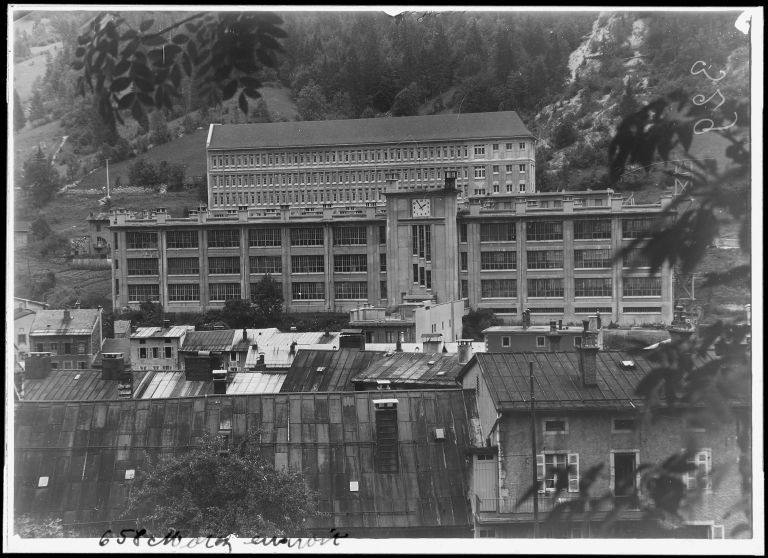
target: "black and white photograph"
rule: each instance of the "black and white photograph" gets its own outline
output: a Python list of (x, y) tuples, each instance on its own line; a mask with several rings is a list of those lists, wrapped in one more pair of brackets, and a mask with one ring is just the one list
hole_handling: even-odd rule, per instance
[(7, 9), (6, 359), (3, 548), (5, 552), (271, 553), (764, 554), (763, 357), (763, 8), (189, 5), (16, 5)]

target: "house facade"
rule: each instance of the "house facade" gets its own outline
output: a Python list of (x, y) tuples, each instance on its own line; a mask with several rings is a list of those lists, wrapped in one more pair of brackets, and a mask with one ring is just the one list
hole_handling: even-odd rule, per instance
[(29, 342), (30, 352), (51, 352), (51, 367), (55, 369), (86, 369), (91, 367), (94, 360), (101, 350), (103, 340), (102, 329), (102, 308), (94, 309), (39, 310), (35, 316), (29, 335)]
[[(473, 505), (475, 537), (532, 537), (537, 528), (539, 536), (561, 538), (604, 536), (621, 538), (670, 537), (693, 538), (723, 538), (740, 520), (725, 513), (742, 497), (737, 438), (745, 431), (739, 412), (735, 420), (718, 425), (693, 423), (687, 414), (675, 409), (661, 414), (653, 421), (643, 421), (644, 400), (636, 395), (635, 386), (654, 366), (647, 360), (616, 351), (603, 351), (589, 347), (575, 352), (547, 353), (478, 353), (461, 374), (462, 386), (476, 390), (482, 435), (487, 446), (473, 455)], [(691, 469), (681, 474), (684, 501), (679, 528), (665, 532), (644, 517), (639, 506), (650, 501), (651, 485), (643, 472), (646, 464), (659, 464), (675, 454)], [(544, 521), (556, 506), (604, 495), (613, 497), (600, 502), (594, 499), (579, 511), (550, 527)], [(537, 479), (538, 523), (534, 514), (533, 496), (529, 491)], [(615, 520), (609, 533), (599, 531), (608, 518)], [(533, 369), (534, 412), (531, 411), (531, 364)], [(587, 495), (581, 480), (594, 476)], [(749, 421), (749, 412), (742, 419)]]
[(139, 327), (130, 335), (130, 345), (131, 359), (134, 369), (141, 370), (184, 370), (184, 360), (179, 353), (186, 336), (190, 331), (194, 331), (194, 326), (188, 325), (187, 326), (157, 327)]

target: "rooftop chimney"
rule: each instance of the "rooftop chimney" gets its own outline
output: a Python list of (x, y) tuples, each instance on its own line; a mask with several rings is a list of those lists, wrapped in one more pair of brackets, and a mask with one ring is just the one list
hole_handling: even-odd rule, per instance
[(553, 333), (557, 331), (557, 322), (553, 320), (552, 319), (549, 323), (550, 327), (550, 332), (554, 332)]
[(561, 319), (559, 320), (558, 321), (558, 330), (562, 330), (563, 328), (562, 323), (562, 319)]
[(244, 327), (242, 331), (242, 335), (243, 337), (242, 341), (247, 343), (248, 339), (248, 332), (246, 328)]
[(120, 376), (124, 371), (124, 358), (123, 353), (102, 353), (102, 372), (101, 376), (102, 380), (119, 380)]
[(550, 329), (547, 335), (549, 342), (550, 349), (553, 353), (560, 350), (561, 333), (557, 329), (557, 322), (551, 319), (550, 324)]
[(63, 319), (66, 323), (67, 322), (71, 320), (71, 316), (69, 311), (68, 309), (64, 309), (63, 312)]
[(169, 329), (171, 325), (171, 320), (167, 319), (164, 319), (162, 323), (163, 323), (163, 328), (165, 329)]
[(76, 309), (80, 309), (81, 305), (79, 299), (77, 299), (74, 305)]
[(289, 353), (291, 355), (295, 355), (296, 353), (296, 348), (297, 344), (296, 341), (293, 341), (290, 346)]
[(466, 364), (470, 359), (472, 355), (472, 339), (459, 339), (458, 342), (458, 356), (459, 364)]
[(117, 378), (118, 383), (117, 387), (118, 399), (133, 399), (133, 376), (130, 370), (122, 370)]
[(526, 329), (531, 326), (530, 309), (527, 309), (523, 311), (522, 316), (522, 326), (525, 330)]
[(582, 382), (585, 387), (597, 386), (597, 354), (599, 350), (597, 339), (597, 331), (590, 329), (590, 320), (583, 320), (584, 330), (584, 335), (581, 346), (578, 347), (579, 359), (579, 365)]
[(398, 352), (402, 352), (402, 341), (404, 336), (403, 332), (399, 332), (398, 338), (397, 339), (396, 346), (395, 350)]

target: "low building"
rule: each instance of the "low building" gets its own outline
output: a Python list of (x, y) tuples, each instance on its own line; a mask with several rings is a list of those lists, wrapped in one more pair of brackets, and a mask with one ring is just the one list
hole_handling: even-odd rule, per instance
[(371, 362), (367, 367), (351, 379), (356, 390), (399, 389), (438, 389), (455, 388), (457, 384), (457, 378), (465, 363), (461, 363), (459, 355), (455, 354), (431, 353), (412, 353), (398, 352), (387, 353)]
[(334, 350), (340, 348), (340, 332), (280, 332), (276, 329), (273, 334), (257, 339), (249, 345), (245, 358), (245, 370), (280, 370), (287, 371), (291, 366), (299, 350), (305, 349), (328, 350)]
[(528, 327), (520, 326), (508, 326), (493, 326), (482, 331), (485, 341), (485, 352), (495, 353), (500, 352), (542, 352), (575, 351), (580, 347), (583, 339), (583, 327), (549, 325), (551, 326), (533, 325)]
[(401, 304), (396, 312), (389, 313), (385, 307), (364, 306), (350, 311), (350, 327), (363, 329), (366, 343), (395, 343), (398, 339), (406, 343), (416, 342), (422, 339), (424, 335), (441, 335), (445, 341), (455, 341), (461, 337), (462, 329), (462, 318), (466, 311), (464, 300), (458, 300), (438, 304), (432, 301), (425, 301)]
[[(686, 457), (693, 471), (682, 474), (682, 483), (687, 489), (703, 488), (703, 493), (687, 501), (692, 505), (680, 509), (686, 527), (670, 536), (716, 538), (730, 532), (738, 521), (734, 516), (727, 518), (726, 511), (741, 498), (738, 438), (746, 429), (742, 420), (702, 429), (687, 422), (682, 412), (671, 408), (652, 422), (641, 420), (640, 412), (647, 402), (636, 394), (636, 385), (656, 366), (649, 360), (622, 352), (598, 350), (592, 338), (576, 352), (477, 353), (460, 375), (463, 387), (476, 389), (482, 435), (487, 445), (473, 456), (473, 507), (475, 537), (532, 537), (534, 532), (532, 477), (534, 469), (538, 485), (536, 495), (541, 523), (557, 504), (584, 501), (580, 481), (595, 467), (604, 465), (604, 472), (594, 477), (589, 496), (612, 495), (614, 499), (591, 503), (569, 518), (541, 531), (541, 536), (560, 538), (595, 536), (600, 523), (608, 517), (615, 519), (610, 536), (636, 538), (660, 536), (658, 528), (648, 523), (638, 504), (649, 497), (648, 486), (641, 483), (641, 465), (659, 463), (693, 446), (693, 452)], [(535, 407), (535, 456), (532, 445), (530, 378), (529, 365), (533, 368)], [(712, 482), (716, 473), (720, 482)], [(748, 410), (743, 420), (750, 420)]]
[(15, 349), (16, 356), (19, 360), (23, 361), (25, 355), (30, 353), (29, 336), (36, 314), (34, 310), (22, 308), (15, 308), (14, 313), (14, 337), (13, 341)]
[(43, 302), (22, 298), (14, 297), (14, 308), (19, 309), (29, 309), (34, 311), (48, 308), (48, 304)]
[(109, 258), (111, 254), (111, 247), (109, 241), (109, 214), (104, 212), (95, 214), (91, 212), (86, 220), (88, 224), (87, 251), (88, 255), (92, 257)]
[(100, 351), (103, 339), (102, 332), (102, 308), (96, 309), (82, 309), (40, 310), (36, 315), (29, 336), (29, 345), (33, 352), (51, 352), (51, 366), (55, 369), (84, 369), (91, 368), (94, 360)]
[(147, 370), (183, 370), (184, 363), (179, 352), (188, 333), (194, 331), (194, 326), (189, 325), (171, 326), (165, 323), (164, 327), (140, 327), (130, 334), (130, 355), (136, 369)]
[[(204, 433), (228, 435), (233, 447), (257, 427), (262, 435), (261, 455), (278, 468), (303, 469), (308, 486), (317, 492), (320, 516), (311, 520), (307, 535), (326, 536), (332, 527), (352, 538), (470, 537), (472, 518), (468, 500), (469, 468), (465, 454), (480, 443), (470, 425), (478, 419), (473, 393), (456, 390), (392, 391), (384, 398), (380, 392), (366, 392), (236, 395), (115, 401), (24, 401), (16, 403), (14, 473), (14, 512), (38, 518), (53, 515), (60, 517), (65, 528), (72, 527), (82, 531), (81, 536), (100, 536), (108, 529), (118, 532), (125, 526), (119, 515), (132, 486), (148, 462), (194, 446)], [(376, 435), (386, 428), (391, 436)]]

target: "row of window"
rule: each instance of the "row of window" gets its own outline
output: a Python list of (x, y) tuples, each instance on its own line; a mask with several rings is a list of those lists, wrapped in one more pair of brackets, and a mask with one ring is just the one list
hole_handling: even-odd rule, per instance
[[(139, 359), (146, 359), (151, 358), (155, 359), (160, 358), (160, 347), (139, 347)], [(168, 346), (163, 347), (163, 358), (172, 358), (172, 347)]]
[[(657, 297), (661, 296), (661, 277), (624, 277), (622, 287), (622, 296), (626, 297), (635, 296), (650, 296)], [(608, 297), (613, 296), (613, 283), (611, 278), (575, 278), (574, 283), (574, 297)], [(527, 279), (528, 297), (557, 298), (564, 296), (564, 280), (560, 278), (538, 278), (536, 279)], [(517, 279), (482, 279), (481, 284), (481, 298), (512, 298), (517, 297)]]
[[(575, 220), (574, 225), (574, 238), (578, 240), (610, 240), (610, 220)], [(532, 241), (563, 240), (563, 221), (533, 221), (526, 223), (526, 239)], [(516, 240), (516, 227), (514, 222), (480, 223), (480, 242), (507, 242)], [(367, 245), (366, 226), (338, 226), (333, 229), (333, 245)], [(312, 245), (321, 247), (324, 243), (324, 229), (320, 227), (301, 227), (290, 229), (290, 243), (295, 246)], [(278, 227), (250, 228), (248, 234), (248, 246), (280, 246), (282, 242), (281, 231)], [(240, 247), (240, 231), (236, 229), (207, 230), (207, 247)], [(623, 238), (628, 239), (640, 238), (648, 236), (654, 224), (654, 219), (649, 218), (623, 219)], [(199, 237), (197, 231), (167, 231), (166, 236), (166, 248), (199, 248)], [(127, 231), (126, 236), (127, 249), (152, 249), (158, 247), (158, 232)], [(467, 226), (464, 222), (460, 227), (460, 242), (467, 242)], [(379, 242), (382, 243), (384, 231), (384, 226), (380, 226)]]
[[(308, 164), (359, 163), (406, 160), (469, 158), (469, 147), (465, 145), (444, 145), (442, 146), (417, 146), (398, 148), (388, 148), (314, 151), (282, 153), (216, 154), (211, 155), (211, 168), (244, 167), (260, 167)], [(487, 144), (475, 144), (472, 150), (474, 158), (485, 158)], [(490, 150), (495, 154), (500, 152), (501, 143), (493, 143)], [(513, 143), (508, 142), (504, 144), (505, 151), (510, 152), (515, 148)], [(526, 142), (518, 142), (518, 150), (526, 150)]]
[(74, 343), (68, 342), (58, 342), (54, 341), (49, 343), (35, 342), (35, 351), (39, 352), (43, 352), (47, 351), (58, 354), (87, 354), (87, 343), (83, 342)]
[[(334, 294), (336, 300), (368, 300), (368, 286), (367, 281), (336, 281), (334, 285)], [(325, 300), (325, 282), (292, 282), (292, 300)], [(209, 287), (209, 301), (218, 302), (230, 300), (238, 300), (242, 298), (241, 287), (239, 283), (211, 283)], [(174, 302), (200, 301), (200, 284), (168, 284), (168, 295), (169, 301)], [(146, 300), (159, 301), (159, 285), (128, 285), (129, 302), (140, 302)], [(381, 281), (380, 285), (382, 289), (381, 297), (386, 299), (386, 281)], [(251, 283), (251, 294), (256, 291), (256, 284)]]

